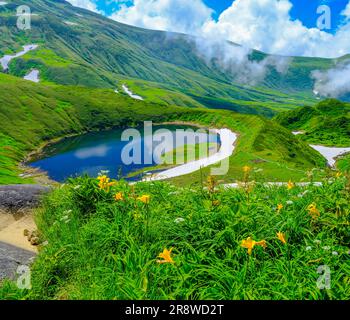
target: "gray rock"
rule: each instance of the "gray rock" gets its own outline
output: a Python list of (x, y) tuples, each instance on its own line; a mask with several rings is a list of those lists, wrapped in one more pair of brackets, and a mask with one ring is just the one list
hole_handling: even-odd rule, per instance
[(36, 255), (35, 253), (19, 248), (13, 246), (2, 242), (0, 242), (0, 281), (4, 279), (16, 279), (16, 274), (17, 268), (22, 265), (29, 266), (33, 260)]
[(51, 189), (50, 187), (38, 185), (7, 185), (3, 186), (0, 186), (0, 209), (15, 212), (22, 211), (20, 210), (36, 207), (39, 203), (40, 199), (43, 194), (48, 193)]

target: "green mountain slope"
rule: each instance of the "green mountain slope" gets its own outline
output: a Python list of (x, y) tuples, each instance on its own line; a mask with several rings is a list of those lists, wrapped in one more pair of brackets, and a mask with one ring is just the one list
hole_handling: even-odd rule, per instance
[(312, 143), (334, 146), (339, 146), (350, 147), (350, 104), (333, 99), (329, 99), (322, 102), (313, 107), (305, 107), (286, 112), (280, 113), (275, 119), (278, 123), (292, 130), (305, 132), (305, 134), (299, 135), (300, 139)]
[[(26, 154), (49, 140), (68, 135), (126, 126), (136, 126), (145, 121), (151, 120), (155, 122), (172, 121), (194, 122), (211, 127), (228, 127), (240, 134), (235, 153), (230, 160), (230, 172), (223, 179), (230, 182), (241, 176), (242, 167), (247, 164), (262, 169), (261, 178), (270, 180), (283, 181), (292, 178), (298, 179), (304, 176), (305, 171), (314, 167), (321, 167), (325, 165), (325, 161), (319, 154), (297, 139), (286, 129), (275, 123), (259, 116), (238, 114), (230, 111), (171, 106), (135, 100), (123, 95), (117, 94), (111, 89), (93, 89), (84, 87), (68, 86), (48, 86), (32, 83), (12, 76), (0, 74), (0, 95), (3, 99), (0, 108), (0, 183), (22, 183), (26, 181), (18, 177), (19, 171), (17, 164), (24, 159)], [(181, 182), (189, 182), (200, 181), (199, 173), (183, 177)]]
[[(0, 7), (0, 54), (19, 51), (22, 45), (33, 43), (39, 44), (39, 49), (13, 61), (10, 66), (10, 73), (21, 77), (32, 68), (39, 68), (43, 81), (66, 85), (80, 85), (101, 88), (113, 88), (124, 81), (141, 80), (152, 83), (165, 92), (179, 92), (194, 99), (200, 106), (227, 109), (245, 113), (258, 113), (271, 117), (278, 111), (292, 108), (302, 105), (312, 105), (315, 101), (312, 91), (313, 81), (310, 77), (311, 70), (328, 68), (334, 65), (335, 61), (327, 59), (299, 58), (291, 58), (288, 71), (284, 74), (280, 74), (273, 67), (269, 68), (265, 80), (252, 87), (238, 83), (231, 74), (220, 67), (215, 59), (208, 63), (199, 54), (193, 39), (189, 36), (142, 29), (121, 24), (85, 10), (74, 7), (64, 1), (42, 0), (11, 0), (8, 5)], [(22, 31), (16, 28), (15, 8), (21, 4), (29, 4), (32, 10), (32, 26), (30, 30)], [(267, 57), (264, 53), (254, 51), (249, 59), (257, 62)], [(147, 86), (143, 83), (144, 91)], [(148, 88), (153, 95), (152, 88)]]

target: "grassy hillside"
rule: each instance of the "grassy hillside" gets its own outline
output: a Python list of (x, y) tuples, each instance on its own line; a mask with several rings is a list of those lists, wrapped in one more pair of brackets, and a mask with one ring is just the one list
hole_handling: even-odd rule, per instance
[[(244, 165), (249, 164), (262, 169), (261, 178), (280, 181), (287, 180), (292, 177), (299, 178), (303, 177), (304, 172), (314, 167), (324, 166), (325, 161), (319, 154), (297, 139), (287, 130), (269, 120), (258, 116), (238, 114), (230, 111), (179, 107), (133, 100), (125, 95), (117, 94), (112, 90), (104, 89), (93, 89), (82, 87), (56, 86), (47, 86), (36, 84), (6, 75), (0, 75), (0, 93), (2, 100), (0, 107), (0, 121), (2, 125), (0, 129), (0, 168), (0, 184), (24, 182), (18, 175), (17, 163), (23, 159), (26, 153), (35, 149), (45, 141), (68, 135), (119, 127), (136, 126), (147, 120), (151, 120), (155, 122), (172, 121), (183, 121), (201, 124), (211, 127), (227, 127), (240, 134), (235, 154), (230, 160), (231, 164), (229, 174), (222, 178), (230, 182), (235, 179)], [(199, 181), (201, 177), (197, 175), (185, 177), (186, 182)]]
[(350, 147), (350, 104), (341, 102), (333, 99), (329, 99), (322, 102), (313, 107), (305, 107), (282, 113), (276, 116), (275, 120), (280, 124), (292, 130), (305, 132), (305, 134), (299, 136), (299, 138), (310, 143), (321, 144), (331, 146), (337, 146)]
[[(193, 39), (189, 36), (141, 29), (121, 24), (85, 10), (73, 7), (65, 1), (37, 0), (29, 1), (33, 13), (31, 30), (25, 31), (16, 29), (16, 18), (13, 13), (17, 5), (28, 4), (28, 0), (8, 0), (9, 4), (0, 8), (0, 54), (19, 52), (23, 44), (34, 43), (39, 44), (39, 49), (13, 61), (10, 66), (10, 73), (21, 77), (33, 67), (40, 70), (43, 81), (66, 85), (80, 85), (101, 88), (114, 88), (119, 83), (126, 80), (151, 82), (153, 88), (158, 87), (158, 90), (175, 91), (179, 94), (189, 96), (185, 101), (193, 97), (201, 106), (220, 108), (272, 116), (279, 110), (291, 109), (301, 105), (311, 105), (316, 101), (312, 92), (313, 82), (309, 74), (316, 69), (325, 69), (334, 65), (335, 61), (327, 59), (291, 58), (288, 71), (284, 74), (280, 74), (273, 68), (269, 68), (265, 80), (253, 86), (244, 85), (236, 81), (232, 74), (220, 68), (215, 60), (208, 62), (199, 54)], [(254, 51), (250, 57), (251, 61), (260, 61), (268, 56), (262, 53)], [(153, 96), (152, 88), (147, 95)]]
[(350, 154), (349, 154), (340, 158), (337, 163), (337, 168), (341, 171), (346, 172), (350, 172)]
[[(316, 300), (350, 299), (349, 231), (349, 208), (350, 192), (349, 157), (345, 157), (337, 164), (344, 174), (327, 169), (325, 158), (307, 145), (313, 141), (349, 146), (349, 105), (335, 100), (327, 100), (313, 107), (311, 70), (333, 67), (336, 61), (328, 59), (291, 58), (288, 71), (283, 76), (273, 68), (268, 69), (266, 79), (252, 87), (238, 83), (231, 74), (222, 70), (215, 58), (209, 63), (199, 56), (193, 41), (189, 36), (146, 30), (120, 24), (93, 13), (73, 7), (63, 0), (5, 0), (10, 3), (0, 7), (0, 56), (20, 51), (23, 44), (36, 43), (39, 48), (11, 62), (8, 74), (0, 73), (0, 184), (32, 183), (31, 179), (21, 178), (19, 165), (29, 154), (48, 143), (67, 136), (116, 128), (139, 127), (146, 121), (199, 125), (210, 128), (228, 128), (238, 134), (234, 153), (229, 159), (228, 173), (223, 176), (210, 177), (210, 167), (166, 182), (128, 184), (124, 181), (115, 181), (107, 187), (103, 184), (107, 177), (80, 177), (68, 180), (46, 196), (35, 215), (40, 243), (39, 254), (31, 268), (32, 290), (18, 290), (14, 282), (0, 282), (0, 299), (180, 299), (293, 299)], [(21, 4), (29, 4), (33, 13), (31, 30), (21, 31), (16, 28), (15, 7)], [(319, 266), (327, 266), (331, 272), (331, 288), (322, 291), (317, 286)], [(40, 69), (41, 83), (37, 84), (20, 79), (32, 68)], [(122, 84), (143, 97), (142, 101), (133, 99), (123, 92)], [(254, 50), (249, 58), (257, 63), (268, 56)], [(322, 181), (322, 186), (309, 185), (301, 188), (296, 182)], [(219, 184), (238, 182), (239, 189), (225, 188)], [(293, 109), (297, 106), (305, 107), (279, 115), (273, 120), (268, 120), (278, 112)], [(295, 137), (290, 130), (304, 130), (306, 135)], [(288, 182), (278, 188), (264, 182)]]
[[(177, 188), (172, 185), (163, 183), (147, 183), (131, 186), (121, 181), (108, 190), (101, 190), (96, 179), (79, 178), (54, 191), (46, 200), (36, 216), (42, 243), (40, 253), (31, 269), (32, 290), (18, 290), (13, 282), (5, 282), (0, 288), (0, 299), (109, 299), (184, 300), (188, 299), (247, 300), (330, 300), (350, 298), (349, 231), (349, 180), (333, 176), (326, 180), (322, 187), (295, 187), (289, 190), (285, 187), (267, 187), (260, 184), (239, 189), (218, 189), (214, 192), (203, 188)], [(330, 289), (322, 290), (317, 286), (320, 266), (327, 266), (331, 273)], [(258, 242), (249, 255), (246, 242), (249, 238)], [(171, 252), (166, 261), (159, 256), (165, 249)], [(250, 177), (246, 175), (245, 182), (250, 181)], [(113, 199), (117, 193), (119, 201)]]

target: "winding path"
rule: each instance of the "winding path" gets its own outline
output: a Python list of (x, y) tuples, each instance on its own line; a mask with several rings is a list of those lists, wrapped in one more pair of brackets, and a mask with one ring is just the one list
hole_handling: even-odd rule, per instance
[(155, 181), (168, 179), (180, 176), (189, 174), (197, 171), (205, 167), (216, 164), (219, 162), (224, 160), (232, 155), (235, 148), (234, 145), (237, 139), (237, 134), (228, 129), (215, 129), (214, 131), (220, 135), (221, 145), (219, 152), (206, 158), (184, 164), (168, 170), (161, 172), (150, 177), (145, 178), (143, 181)]

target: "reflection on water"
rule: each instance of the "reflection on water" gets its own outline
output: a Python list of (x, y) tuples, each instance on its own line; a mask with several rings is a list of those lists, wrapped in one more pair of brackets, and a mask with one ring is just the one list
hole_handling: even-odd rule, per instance
[[(148, 143), (152, 140), (143, 135), (143, 129), (139, 129), (141, 134), (140, 139), (131, 141), (134, 144), (140, 144), (141, 148), (138, 149), (141, 151), (142, 164), (137, 164), (125, 165), (121, 159), (121, 155), (124, 148), (131, 145), (130, 141), (121, 141), (122, 130), (116, 130), (86, 134), (79, 136), (65, 139), (58, 143), (47, 147), (44, 151), (45, 157), (30, 164), (33, 167), (46, 171), (51, 178), (57, 181), (62, 182), (68, 178), (85, 174), (96, 177), (101, 170), (110, 171), (109, 176), (113, 178), (125, 177), (130, 173), (146, 167), (150, 167), (155, 165), (158, 157), (153, 157), (153, 154), (159, 143)], [(171, 131), (173, 140), (177, 142), (177, 146), (183, 145), (183, 141), (190, 143), (184, 137), (183, 131), (174, 132), (178, 129), (192, 129), (196, 131), (197, 129), (186, 126), (162, 126), (161, 129), (167, 129)], [(219, 139), (217, 135), (213, 133), (208, 134), (206, 133), (196, 133), (196, 143), (213, 142), (219, 143)], [(153, 140), (161, 140), (162, 133), (153, 135)], [(169, 140), (166, 148), (171, 149), (173, 143)], [(160, 127), (153, 127), (153, 132), (159, 132)], [(150, 163), (144, 164), (144, 159), (152, 159)], [(134, 179), (140, 179), (139, 176)]]

